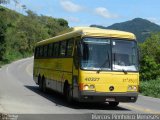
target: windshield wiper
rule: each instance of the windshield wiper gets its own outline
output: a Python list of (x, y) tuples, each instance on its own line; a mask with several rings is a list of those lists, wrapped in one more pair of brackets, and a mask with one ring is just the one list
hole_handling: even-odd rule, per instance
[(108, 51), (107, 54), (108, 57), (107, 58), (101, 66), (100, 67), (98, 71), (97, 69), (97, 73), (101, 73), (99, 72), (101, 71), (103, 66), (108, 62), (109, 62), (109, 66), (110, 66), (109, 53)]

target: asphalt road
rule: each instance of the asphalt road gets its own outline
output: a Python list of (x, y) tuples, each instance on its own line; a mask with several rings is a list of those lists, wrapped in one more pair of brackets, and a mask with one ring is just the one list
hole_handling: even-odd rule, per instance
[[(68, 114), (70, 115), (67, 115), (73, 117), (68, 119), (74, 119), (73, 114), (111, 114), (109, 113), (116, 114), (122, 114), (145, 113), (160, 114), (160, 99), (149, 97), (147, 97), (140, 95), (136, 103), (120, 103), (118, 107), (114, 108), (110, 108), (107, 104), (98, 104), (82, 103), (84, 104), (78, 103), (74, 103), (73, 105), (69, 105), (64, 99), (63, 96), (53, 92), (50, 92), (46, 94), (40, 92), (38, 86), (34, 83), (32, 75), (33, 67), (33, 58), (29, 58), (21, 60), (20, 60), (4, 66), (0, 69), (0, 113), (15, 114), (23, 114), (22, 119), (26, 119), (28, 120), (27, 115), (30, 116), (27, 114), (37, 114), (32, 118), (29, 119), (35, 119), (40, 120), (46, 119), (53, 118), (53, 114)], [(64, 115), (59, 115), (59, 117), (65, 118)], [(83, 117), (88, 118), (85, 116), (81, 116), (81, 120)]]

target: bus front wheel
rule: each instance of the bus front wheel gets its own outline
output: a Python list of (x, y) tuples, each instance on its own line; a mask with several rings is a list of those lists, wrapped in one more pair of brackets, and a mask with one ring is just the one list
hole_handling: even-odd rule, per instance
[(72, 102), (72, 98), (71, 94), (70, 85), (66, 84), (65, 83), (64, 90), (64, 95), (67, 101), (67, 102), (71, 103)]

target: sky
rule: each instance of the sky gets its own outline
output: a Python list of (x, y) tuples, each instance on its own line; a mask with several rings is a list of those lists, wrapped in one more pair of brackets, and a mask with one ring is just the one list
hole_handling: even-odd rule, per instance
[(160, 0), (18, 0), (20, 4), (15, 6), (15, 3), (11, 2), (7, 7), (18, 11), (22, 13), (24, 12), (21, 8), (22, 5), (26, 5), (27, 9), (29, 9), (33, 11), (39, 15), (42, 15), (51, 16), (55, 18), (62, 18), (66, 19), (69, 23), (70, 28), (71, 27), (78, 26), (89, 26), (94, 24), (99, 25), (108, 26), (113, 24), (116, 23), (124, 22), (139, 17), (137, 18), (142, 18), (150, 20), (150, 21), (160, 25)]

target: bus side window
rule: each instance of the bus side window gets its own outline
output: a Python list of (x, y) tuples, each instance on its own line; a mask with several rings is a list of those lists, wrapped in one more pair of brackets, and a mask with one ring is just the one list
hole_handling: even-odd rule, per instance
[(45, 45), (44, 47), (43, 54), (44, 57), (47, 57), (47, 47), (49, 46)]
[(53, 42), (51, 52), (51, 57), (54, 57), (54, 50), (55, 44)]
[(55, 43), (54, 48), (54, 57), (58, 57), (59, 53), (59, 43), (57, 43), (59, 42)]
[(49, 43), (47, 46), (47, 59), (49, 56)]
[(62, 57), (66, 56), (66, 41), (62, 41), (60, 47), (60, 56), (64, 56)]
[(37, 59), (39, 56), (39, 47), (36, 47), (36, 55), (35, 55)]
[(58, 46), (57, 53), (57, 57), (61, 56), (60, 55), (60, 50), (61, 42), (62, 41), (58, 42)]
[(43, 57), (43, 46), (40, 46), (40, 57)]
[(37, 57), (37, 47), (35, 47), (34, 55), (36, 59)]
[(67, 54), (68, 58), (70, 56), (72, 56), (73, 50), (74, 40), (68, 40), (67, 49)]
[(52, 55), (52, 45), (54, 44), (49, 44), (48, 47), (48, 57), (51, 57)]

